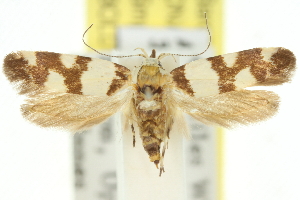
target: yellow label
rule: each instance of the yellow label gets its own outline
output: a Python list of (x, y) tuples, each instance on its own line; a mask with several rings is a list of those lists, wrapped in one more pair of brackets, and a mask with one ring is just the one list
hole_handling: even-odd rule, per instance
[(212, 44), (217, 51), (218, 55), (222, 53), (222, 0), (171, 0), (87, 0), (87, 28), (90, 24), (94, 24), (93, 28), (87, 33), (87, 41), (95, 48), (101, 50), (110, 50), (116, 48), (116, 30), (118, 26), (135, 25), (139, 25), (157, 27), (179, 27), (186, 28), (205, 27), (205, 21), (204, 12), (207, 12), (208, 23), (212, 38)]

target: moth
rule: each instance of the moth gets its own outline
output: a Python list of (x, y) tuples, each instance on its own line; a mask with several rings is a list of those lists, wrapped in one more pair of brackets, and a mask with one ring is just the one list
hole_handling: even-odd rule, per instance
[[(118, 111), (123, 110), (126, 122), (132, 129), (134, 146), (136, 129), (138, 130), (143, 146), (149, 157), (150, 161), (160, 168), (160, 176), (164, 169), (163, 160), (167, 143), (170, 137), (174, 123), (181, 123), (182, 113), (186, 113), (205, 124), (222, 126), (228, 129), (240, 124), (245, 125), (268, 119), (276, 113), (279, 105), (279, 96), (273, 92), (262, 90), (246, 90), (245, 87), (277, 85), (290, 81), (295, 68), (296, 60), (293, 53), (287, 49), (280, 47), (278, 48), (258, 48), (197, 60), (183, 65), (166, 74), (161, 62), (162, 58), (174, 54), (161, 54), (157, 57), (154, 49), (149, 57), (142, 48), (143, 54), (138, 54), (145, 60), (138, 68), (138, 73), (134, 74), (126, 67), (112, 62), (96, 58), (39, 51), (21, 51), (7, 55), (4, 61), (4, 71), (9, 81), (13, 83), (21, 94), (28, 96), (27, 102), (21, 108), (23, 116), (30, 121), (42, 127), (55, 127), (75, 132), (85, 130), (104, 121)], [(137, 124), (137, 129), (133, 124)]]

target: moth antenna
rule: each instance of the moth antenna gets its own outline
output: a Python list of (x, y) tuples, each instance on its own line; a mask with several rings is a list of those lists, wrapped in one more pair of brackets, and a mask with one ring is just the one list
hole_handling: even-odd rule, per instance
[(159, 60), (164, 57), (172, 55), (183, 56), (198, 56), (206, 52), (210, 46), (211, 44), (211, 34), (208, 26), (208, 22), (206, 12), (204, 13), (206, 22), (206, 26), (209, 36), (209, 43), (206, 49), (202, 52), (198, 54), (190, 55), (176, 54), (164, 53), (160, 54), (158, 58)]
[(146, 49), (140, 48), (135, 48), (134, 50), (140, 49), (138, 50), (140, 50), (144, 53), (144, 57), (146, 58), (150, 58), (149, 57), (146, 51), (144, 50)]
[(174, 56), (174, 55), (178, 55), (177, 54), (163, 53), (159, 55), (158, 60), (164, 59), (163, 58), (168, 56), (172, 56), (175, 62), (177, 62)]
[(82, 38), (83, 43), (89, 48), (101, 55), (107, 56), (109, 57), (113, 57), (120, 58), (129, 57), (140, 56), (145, 57), (145, 55), (143, 54), (130, 55), (124, 56), (114, 56), (103, 53), (100, 52), (95, 49), (87, 44), (84, 39), (85, 35), (89, 29), (94, 25), (92, 23), (85, 31)]

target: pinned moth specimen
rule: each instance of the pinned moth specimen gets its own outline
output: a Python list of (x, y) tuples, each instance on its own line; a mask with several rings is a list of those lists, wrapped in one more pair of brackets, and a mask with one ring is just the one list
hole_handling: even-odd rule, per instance
[(29, 96), (27, 102), (21, 108), (24, 117), (30, 121), (42, 127), (55, 127), (75, 132), (85, 130), (102, 122), (118, 111), (123, 110), (129, 124), (132, 128), (135, 143), (135, 129), (132, 122), (136, 122), (143, 146), (149, 157), (150, 161), (160, 168), (160, 175), (164, 170), (163, 159), (168, 139), (172, 137), (172, 127), (184, 112), (205, 124), (218, 125), (229, 128), (239, 124), (248, 124), (267, 119), (274, 115), (277, 111), (279, 103), (279, 96), (273, 92), (262, 90), (246, 90), (245, 87), (277, 85), (290, 81), (295, 68), (295, 58), (292, 52), (284, 48), (278, 48), (256, 48), (194, 61), (174, 69), (169, 73), (164, 73), (164, 68), (161, 64), (161, 59), (172, 54), (162, 54), (157, 57), (154, 49), (149, 57), (142, 48), (143, 54), (137, 54), (145, 59), (135, 75), (126, 67), (112, 62), (96, 58), (47, 52), (21, 51), (7, 55), (4, 61), (4, 71), (9, 81), (13, 83), (21, 94)]

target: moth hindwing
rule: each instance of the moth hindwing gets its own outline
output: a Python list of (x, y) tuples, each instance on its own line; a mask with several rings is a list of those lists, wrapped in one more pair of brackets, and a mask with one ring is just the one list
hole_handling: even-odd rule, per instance
[(229, 128), (239, 124), (248, 124), (267, 119), (277, 112), (279, 101), (278, 95), (270, 91), (260, 90), (251, 91), (243, 88), (254, 86), (278, 85), (289, 81), (295, 69), (295, 58), (292, 52), (285, 48), (256, 48), (235, 53), (197, 60), (174, 69), (169, 73), (165, 73), (160, 61), (164, 56), (155, 57), (155, 50), (149, 58), (145, 52), (144, 61), (134, 76), (129, 69), (124, 66), (105, 60), (80, 56), (46, 52), (21, 51), (7, 55), (4, 61), (4, 71), (9, 81), (15, 84), (20, 93), (28, 96), (27, 103), (21, 106), (23, 116), (30, 121), (42, 127), (54, 127), (74, 131), (81, 131), (100, 123), (118, 111), (122, 109), (132, 130), (135, 143), (135, 128), (132, 122), (136, 122), (145, 151), (148, 153), (150, 161), (160, 166), (160, 173), (164, 172), (163, 159), (168, 139), (172, 137), (171, 134), (174, 123), (182, 123), (182, 112), (187, 113), (203, 123), (223, 126)]

